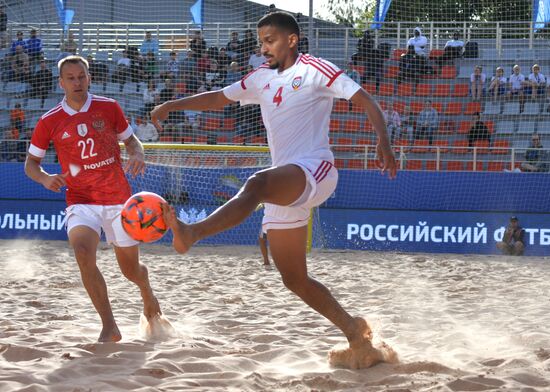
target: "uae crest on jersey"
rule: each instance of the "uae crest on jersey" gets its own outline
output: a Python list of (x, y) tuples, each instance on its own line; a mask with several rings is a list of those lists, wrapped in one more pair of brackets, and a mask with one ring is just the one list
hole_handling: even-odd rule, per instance
[(298, 76), (294, 78), (292, 82), (292, 87), (295, 91), (296, 90), (301, 86), (302, 82), (302, 76)]
[(78, 124), (77, 126), (77, 130), (78, 134), (82, 137), (84, 137), (86, 136), (88, 132), (87, 125), (85, 124)]

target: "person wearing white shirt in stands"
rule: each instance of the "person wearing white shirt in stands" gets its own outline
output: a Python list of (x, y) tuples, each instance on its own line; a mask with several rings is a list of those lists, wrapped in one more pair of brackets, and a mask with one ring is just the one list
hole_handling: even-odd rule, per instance
[(464, 48), (464, 42), (459, 39), (460, 34), (457, 30), (453, 34), (452, 39), (447, 41), (444, 48), (444, 52), (442, 56), (438, 59), (439, 64), (442, 65), (446, 63), (452, 62), (454, 59), (462, 57)]
[(251, 55), (248, 62), (248, 65), (250, 65), (255, 69), (266, 62), (268, 60), (261, 54), (260, 47), (257, 47), (254, 54)]
[(156, 128), (147, 117), (143, 118), (138, 117), (136, 120), (136, 126), (133, 130), (140, 141), (145, 142), (157, 141), (159, 137), (158, 132)]
[(546, 92), (546, 88), (547, 82), (545, 75), (540, 72), (540, 67), (538, 64), (534, 64), (532, 68), (532, 73), (529, 75), (528, 80), (529, 85), (526, 89), (527, 94), (531, 93), (533, 100), (538, 96), (544, 96)]
[(496, 68), (495, 76), (492, 76), (489, 88), (489, 94), (493, 94), (495, 101), (500, 95), (504, 95), (506, 92), (507, 79), (504, 76), (504, 70), (501, 66)]
[(515, 64), (513, 68), (513, 72), (509, 78), (508, 83), (509, 81), (509, 86), (508, 95), (517, 95), (521, 97), (523, 96), (523, 89), (526, 83), (525, 76), (521, 72), (519, 65)]
[(280, 10), (264, 15), (257, 25), (262, 54), (267, 58), (267, 62), (249, 73), (239, 81), (221, 90), (208, 92), (164, 103), (152, 111), (153, 122), (160, 128), (160, 121), (165, 120), (171, 111), (220, 109), (237, 101), (242, 105), (260, 104), (273, 166), (252, 174), (234, 197), (203, 220), (190, 225), (178, 220), (173, 207), (162, 204), (164, 220), (173, 233), (173, 246), (178, 253), (186, 253), (195, 242), (237, 225), (255, 211), (260, 203), (264, 204), (263, 230), (267, 232), (271, 255), (285, 286), (313, 309), (333, 323), (347, 338), (350, 347), (343, 351), (333, 351), (329, 357), (331, 365), (356, 368), (367, 367), (381, 361), (396, 362), (398, 357), (388, 345), (375, 346), (371, 341), (372, 332), (365, 319), (351, 315), (338, 303), (329, 290), (314, 277), (308, 274), (306, 248), (308, 223), (311, 208), (325, 202), (335, 190), (338, 176), (329, 142), (329, 122), (334, 99), (345, 98), (364, 110), (378, 136), (377, 154), (383, 171), (395, 178), (397, 168), (382, 112), (375, 99), (331, 62), (298, 52), (299, 26), (293, 16)]
[(384, 119), (385, 119), (388, 132), (391, 135), (390, 140), (392, 144), (395, 139), (401, 137), (401, 118), (398, 112), (394, 108), (394, 103), (392, 103), (390, 108), (383, 111)]
[(474, 72), (470, 75), (471, 87), (471, 95), (473, 100), (480, 101), (482, 97), (483, 93), (484, 86), (486, 81), (486, 74), (482, 72), (482, 67), (478, 65), (474, 68)]
[(414, 32), (414, 36), (409, 39), (406, 46), (414, 46), (416, 54), (423, 57), (428, 57), (428, 41), (426, 37), (422, 35), (421, 29), (419, 27), (415, 27)]

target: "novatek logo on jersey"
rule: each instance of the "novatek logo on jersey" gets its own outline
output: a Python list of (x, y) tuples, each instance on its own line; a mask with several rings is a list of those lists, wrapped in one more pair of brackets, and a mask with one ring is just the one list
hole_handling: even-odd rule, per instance
[(298, 76), (294, 78), (292, 82), (292, 87), (295, 91), (296, 90), (301, 86), (302, 82), (302, 77), (300, 76)]
[(84, 137), (86, 136), (88, 132), (87, 125), (85, 124), (78, 124), (77, 126), (77, 130), (78, 134), (82, 137)]

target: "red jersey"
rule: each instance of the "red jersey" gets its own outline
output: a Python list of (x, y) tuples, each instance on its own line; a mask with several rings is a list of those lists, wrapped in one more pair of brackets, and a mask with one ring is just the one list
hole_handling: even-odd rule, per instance
[(131, 194), (131, 189), (122, 168), (119, 142), (131, 136), (133, 132), (127, 121), (119, 104), (113, 99), (89, 94), (86, 102), (79, 112), (68, 106), (65, 99), (41, 117), (33, 132), (29, 153), (39, 158), (43, 158), (52, 140), (63, 172), (70, 172), (66, 178), (67, 186), (67, 204), (85, 204), (108, 205), (123, 204)]

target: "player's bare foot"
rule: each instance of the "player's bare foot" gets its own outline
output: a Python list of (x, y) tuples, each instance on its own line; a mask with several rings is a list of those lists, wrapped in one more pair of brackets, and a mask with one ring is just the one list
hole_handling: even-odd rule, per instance
[(192, 233), (189, 226), (179, 220), (176, 215), (175, 211), (173, 207), (167, 204), (160, 204), (163, 212), (163, 217), (166, 224), (173, 232), (173, 247), (177, 252), (182, 254), (188, 251), (195, 241), (193, 239)]
[(115, 325), (111, 327), (103, 327), (103, 328), (98, 339), (98, 342), (116, 342), (120, 341), (122, 337), (120, 332), (117, 326)]
[(338, 367), (343, 367), (353, 369), (367, 368), (381, 362), (398, 363), (398, 358), (397, 353), (390, 347), (386, 343), (382, 342), (375, 347), (372, 342), (372, 331), (368, 323), (363, 318), (355, 318), (356, 331), (349, 341), (350, 347), (340, 350), (332, 350), (329, 354), (329, 362), (331, 366)]
[(157, 299), (151, 291), (150, 292), (142, 295), (144, 305), (143, 312), (144, 316), (149, 320), (154, 317), (162, 314), (159, 303)]

